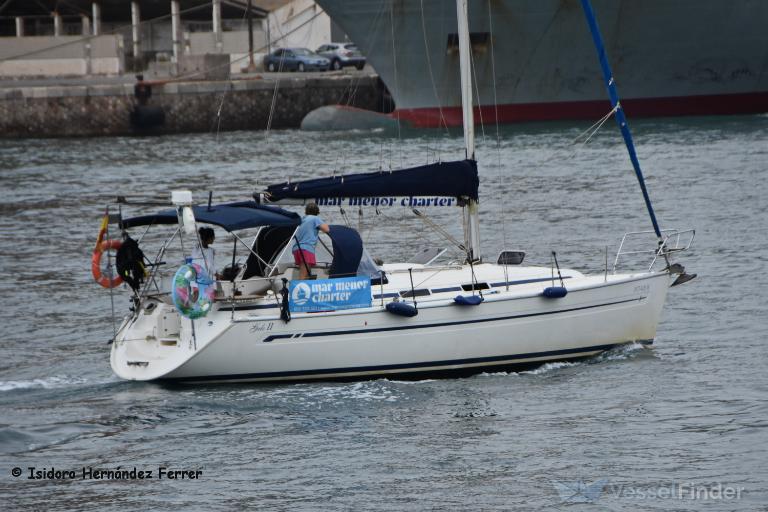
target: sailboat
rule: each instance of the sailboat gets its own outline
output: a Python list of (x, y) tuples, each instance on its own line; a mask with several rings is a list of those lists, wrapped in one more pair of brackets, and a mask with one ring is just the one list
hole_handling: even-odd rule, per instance
[[(190, 191), (174, 191), (171, 196), (172, 207), (152, 214), (118, 219), (123, 240), (103, 240), (107, 216), (94, 255), (94, 276), (111, 291), (124, 278), (133, 287), (133, 309), (115, 329), (110, 363), (117, 376), (128, 380), (195, 382), (264, 382), (385, 378), (402, 379), (469, 375), (481, 372), (530, 368), (547, 362), (587, 358), (626, 343), (653, 344), (668, 289), (696, 277), (671, 260), (693, 243), (694, 230), (661, 230), (658, 226), (589, 1), (582, 1), (604, 73), (614, 114), (624, 137), (652, 222), (656, 243), (646, 251), (649, 260), (638, 272), (617, 272), (619, 259), (638, 252), (627, 248), (632, 237), (645, 236), (650, 232), (625, 234), (613, 266), (594, 276), (559, 266), (554, 253), (552, 266), (523, 266), (524, 252), (505, 250), (493, 261), (486, 258), (480, 248), (478, 176), (474, 145), (470, 52), (466, 0), (457, 1), (466, 159), (392, 171), (382, 171), (276, 184), (254, 195), (253, 200), (221, 204), (195, 204)], [(411, 198), (443, 197), (462, 207), (464, 228), (463, 260), (440, 264), (437, 253), (402, 263), (379, 264), (369, 255), (357, 231), (347, 226), (330, 226), (330, 245), (320, 244), (312, 279), (301, 280), (290, 250), (301, 218), (276, 204), (354, 198), (362, 201), (383, 196)], [(232, 265), (219, 277), (204, 258), (196, 263), (188, 257), (200, 241), (198, 226), (215, 225), (231, 234), (235, 253), (239, 248), (247, 258), (243, 265)], [(171, 232), (152, 261), (136, 250), (149, 229), (168, 227)], [(118, 254), (117, 275), (102, 272), (102, 255), (126, 244), (132, 249)], [(187, 262), (173, 267), (172, 279), (162, 273), (175, 245)], [(142, 231), (137, 244), (128, 234), (139, 227)]]

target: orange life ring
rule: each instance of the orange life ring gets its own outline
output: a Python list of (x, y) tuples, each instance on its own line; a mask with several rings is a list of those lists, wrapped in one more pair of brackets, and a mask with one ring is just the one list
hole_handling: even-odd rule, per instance
[(123, 281), (122, 276), (116, 275), (111, 280), (108, 276), (102, 275), (101, 268), (101, 258), (103, 253), (108, 250), (118, 250), (122, 244), (121, 240), (113, 239), (115, 240), (107, 240), (97, 244), (92, 256), (92, 273), (94, 278), (98, 284), (105, 288), (113, 288), (119, 286)]

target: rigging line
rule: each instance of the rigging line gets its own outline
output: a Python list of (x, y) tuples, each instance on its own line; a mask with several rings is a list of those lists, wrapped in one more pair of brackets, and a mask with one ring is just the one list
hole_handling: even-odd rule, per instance
[[(482, 109), (481, 107), (482, 103), (480, 98), (479, 87), (476, 71), (474, 52), (471, 51), (471, 45), (470, 48), (470, 66), (473, 77), (475, 92), (480, 127), (483, 141), (485, 142), (485, 130)], [(469, 107), (474, 109), (474, 104)]]
[[(395, 89), (398, 95), (400, 93), (397, 72), (397, 63), (395, 39), (394, 24), (394, 1), (390, 6), (390, 27), (392, 47), (394, 79), (395, 79)], [(397, 121), (398, 143), (401, 167), (403, 167), (403, 159), (401, 139), (401, 125), (399, 115), (396, 117)], [(394, 98), (391, 99), (394, 103)]]
[[(278, 76), (275, 81), (275, 85), (272, 97), (268, 119), (265, 134), (265, 139), (266, 141), (269, 137), (270, 132), (275, 110), (276, 105), (277, 97), (280, 81), (280, 77)], [(278, 68), (278, 72), (281, 72), (283, 67), (284, 59), (280, 59), (280, 65)]]
[(420, 287), (438, 275), (448, 269), (444, 267), (440, 268), (435, 271), (430, 275), (426, 277), (421, 281), (417, 283), (416, 283), (415, 287), (418, 288)]
[(477, 288), (478, 282), (476, 274), (474, 268), (474, 264), (471, 258), (468, 262), (470, 268), (471, 274), (472, 293), (474, 297), (475, 290), (477, 289), (481, 298), (484, 298), (483, 294), (481, 289)]
[[(344, 105), (351, 106), (359, 88), (360, 83), (362, 80), (362, 76), (358, 75), (340, 94), (338, 103), (342, 105), (342, 101), (346, 97), (346, 101), (343, 101)], [(378, 25), (377, 20), (380, 15), (381, 11), (378, 11), (370, 25), (371, 27), (377, 27)], [(372, 39), (376, 39), (375, 31)], [(366, 33), (371, 33), (372, 28)]]
[(583, 144), (587, 143), (615, 113), (618, 109), (618, 105), (613, 108), (599, 120), (575, 137), (571, 142), (572, 145), (576, 144), (583, 137), (588, 134)]
[(617, 110), (617, 108), (613, 108), (613, 109), (587, 129), (568, 142), (563, 148), (555, 149), (552, 154), (535, 165), (533, 169), (539, 169), (550, 162), (557, 159), (564, 159), (573, 158), (578, 148), (577, 145), (580, 139), (589, 133), (588, 137), (581, 146), (585, 145), (597, 132)]
[[(503, 245), (502, 250), (507, 250), (506, 215), (502, 186), (503, 182), (500, 131), (496, 79), (494, 36), (493, 29), (491, 0), (488, 0), (489, 37), (490, 39), (491, 61), (492, 86), (493, 94), (496, 140), (497, 168), (499, 185), (498, 189), (501, 218)], [(509, 283), (508, 272), (508, 267), (505, 257), (503, 266), (505, 282)]]
[(338, 97), (337, 104), (351, 106), (357, 93), (362, 76), (356, 76), (350, 82), (340, 93)]
[(347, 227), (351, 227), (351, 223), (345, 209), (344, 208), (340, 206), (339, 209), (340, 214), (342, 218)]
[(14, 0), (7, 0), (1, 5), (0, 6), (0, 13), (6, 9), (6, 7)]
[(412, 209), (413, 213), (436, 232), (441, 235), (450, 243), (458, 247), (461, 251), (466, 251), (464, 244), (460, 242), (442, 227), (429, 218), (423, 213), (416, 209)]
[[(116, 340), (116, 336), (117, 330), (116, 325), (115, 308), (113, 287), (111, 286), (109, 287), (110, 293), (111, 315), (113, 332), (113, 336), (112, 341)], [(111, 250), (107, 250), (107, 261), (108, 277), (111, 283), (113, 279), (113, 268), (111, 260)], [(107, 224), (105, 233), (108, 241), (109, 239), (109, 222), (107, 221)], [(107, 205), (106, 212), (107, 218), (108, 220), (109, 215), (109, 208)], [(121, 211), (120, 207), (118, 211)]]
[(537, 38), (530, 46), (531, 50), (527, 55), (525, 60), (520, 67), (519, 75), (510, 89), (511, 94), (515, 94), (520, 84), (525, 77), (529, 76), (529, 70), (532, 63), (538, 63), (537, 54), (539, 51), (558, 18), (560, 12), (570, 7), (567, 2), (560, 2), (559, 6)]
[[(49, 10), (49, 7), (41, 2), (41, 0), (33, 0), (37, 5), (41, 7), (42, 10), (47, 11)], [(55, 6), (54, 9), (55, 11)]]
[[(389, 224), (385, 224), (388, 226), (392, 226), (399, 220), (401, 220), (405, 217), (401, 215), (402, 216), (389, 215), (387, 214), (377, 206), (374, 207), (376, 215), (382, 217), (385, 221), (389, 221)], [(372, 229), (371, 228), (368, 232), (366, 242), (370, 236)], [(383, 224), (380, 221), (378, 224), (379, 225)]]
[(434, 95), (438, 105), (441, 127), (444, 127), (447, 134), (449, 134), (448, 127), (444, 117), (441, 100), (438, 93), (433, 73), (426, 28), (424, 11), (423, 0), (420, 0), (421, 20), (423, 39), (424, 41), (425, 53), (427, 60), (427, 66)]
[(363, 213), (362, 206), (358, 206), (358, 233), (363, 232)]
[[(464, 238), (464, 240), (468, 240), (469, 238), (470, 229), (469, 216), (463, 213), (462, 218), (462, 223)], [(462, 244), (461, 243), (461, 247), (464, 253), (464, 257), (465, 263), (471, 261), (470, 249)], [(463, 212), (465, 208), (468, 208), (468, 206), (463, 206), (462, 209)]]
[(279, 33), (279, 37), (273, 39), (266, 45), (254, 50), (254, 52), (259, 52), (268, 48), (269, 45), (275, 46), (276, 43), (284, 39), (295, 32), (299, 29), (309, 24), (314, 22), (314, 20), (326, 12), (322, 9), (321, 9), (311, 17), (305, 21), (295, 27), (291, 29), (286, 32), (282, 32), (280, 24), (275, 27)]
[(65, 0), (60, 0), (56, 3), (60, 3), (67, 6), (73, 10), (74, 11), (82, 15), (86, 15), (90, 14), (87, 10), (80, 8), (80, 7)]
[[(358, 74), (354, 80), (354, 86), (350, 85), (351, 90), (347, 101), (347, 105), (352, 105), (359, 89), (360, 89), (360, 84), (363, 80), (364, 75)], [(367, 32), (371, 34), (370, 40), (374, 40), (381, 25), (379, 21), (382, 11), (379, 11), (376, 15), (371, 23), (372, 28)], [(369, 55), (372, 46), (371, 44), (363, 54), (365, 55)], [(359, 45), (357, 50), (360, 50)]]
[[(232, 81), (224, 82), (224, 90), (222, 94), (221, 101), (218, 108), (217, 113), (216, 141), (218, 144), (219, 139), (221, 120), (221, 114), (225, 99), (228, 91), (232, 86)], [(249, 10), (246, 8), (243, 13), (243, 17), (241, 18), (241, 22), (245, 21), (246, 17), (248, 16)], [(251, 55), (249, 52), (249, 57)]]
[[(385, 214), (385, 212), (377, 207), (375, 207), (375, 211), (376, 215), (381, 217), (385, 222), (372, 222), (366, 232), (365, 231), (364, 247), (367, 247), (371, 236), (376, 228), (383, 225), (392, 226), (402, 225), (405, 218), (405, 213), (403, 213), (399, 216)], [(361, 231), (361, 238), (362, 236), (362, 229)]]
[[(223, 93), (221, 99), (217, 112), (216, 141), (218, 144), (219, 139), (221, 120), (221, 114), (224, 103), (228, 89), (226, 85)], [(231, 86), (231, 82), (227, 85)]]
[[(372, 222), (370, 227), (365, 233), (364, 243), (364, 247), (366, 247), (374, 230), (373, 229), (373, 228), (376, 224), (376, 222)], [(381, 213), (378, 207), (376, 207), (375, 210), (376, 215), (381, 215)]]
[(349, 93), (346, 104), (351, 107), (355, 100), (361, 84), (363, 78), (363, 74), (358, 74), (353, 80), (353, 81), (348, 87)]
[[(24, 53), (0, 59), (0, 62), (18, 59), (44, 52), (57, 49), (71, 45), (81, 43), (103, 35), (114, 35), (123, 31), (127, 31), (132, 28), (132, 25), (124, 25), (98, 35), (92, 35), (84, 36), (74, 40), (64, 42), (59, 44), (37, 49)], [(138, 25), (140, 27), (146, 24), (154, 23), (171, 17), (171, 13), (139, 22)], [(180, 15), (198, 10), (210, 6), (212, 2), (203, 4), (180, 11)]]
[[(369, 46), (367, 50), (369, 50), (375, 46), (380, 34), (381, 28), (384, 25), (381, 21), (385, 12), (385, 7), (382, 2), (380, 9), (376, 13), (369, 25), (369, 30), (365, 33), (371, 34)], [(359, 76), (356, 81), (355, 87), (352, 96), (356, 96), (357, 90), (362, 79), (362, 76)], [(361, 50), (360, 45), (357, 50)], [(363, 53), (367, 55), (369, 51)]]
[(581, 0), (582, 7), (588, 24), (594, 45), (597, 52), (605, 84), (612, 106), (617, 107), (615, 119), (624, 140), (628, 155), (634, 169), (654, 231), (659, 240), (659, 244), (663, 244), (662, 235), (650, 198), (631, 134), (624, 112), (621, 106), (616, 85), (596, 18), (589, 0)]
[[(611, 115), (608, 115), (595, 129), (591, 134), (590, 132), (589, 137), (588, 137), (584, 140), (583, 145), (585, 145), (590, 141), (593, 136), (597, 134), (597, 133), (608, 120), (609, 118), (610, 120)], [(613, 111), (609, 114), (611, 114), (615, 113), (617, 109), (613, 109)], [(617, 107), (618, 109), (618, 104)]]

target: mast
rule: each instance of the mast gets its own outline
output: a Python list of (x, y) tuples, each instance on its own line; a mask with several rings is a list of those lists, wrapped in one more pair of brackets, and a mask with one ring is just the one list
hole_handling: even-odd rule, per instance
[[(457, 14), (462, 100), (463, 124), (466, 158), (475, 160), (475, 149), (471, 68), (470, 42), (469, 33), (467, 0), (457, 0)], [(470, 198), (464, 213), (467, 229), (465, 236), (465, 243), (469, 262), (481, 260), (479, 232), (479, 221), (478, 202)]]
[(610, 101), (612, 106), (615, 110), (615, 118), (626, 144), (630, 159), (636, 174), (655, 233), (661, 242), (662, 236), (651, 202), (629, 128), (623, 109), (620, 102), (615, 82), (607, 57), (602, 38), (593, 9), (589, 0), (581, 0), (582, 5), (598, 55)]

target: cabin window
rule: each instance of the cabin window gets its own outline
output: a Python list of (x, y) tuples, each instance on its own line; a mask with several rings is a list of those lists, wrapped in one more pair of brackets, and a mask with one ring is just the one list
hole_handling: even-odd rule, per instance
[(486, 283), (477, 283), (473, 284), (465, 284), (461, 286), (464, 291), (483, 290), (489, 289), (491, 287)]
[(412, 291), (411, 290), (403, 291), (399, 292), (401, 297), (405, 298), (426, 296), (430, 295), (430, 291), (427, 289), (416, 289)]
[(438, 293), (453, 292), (462, 291), (462, 288), (457, 286), (458, 287), (449, 287), (445, 288), (431, 289), (432, 293)]

